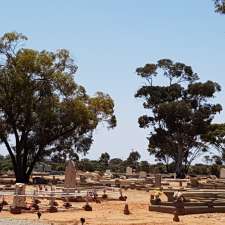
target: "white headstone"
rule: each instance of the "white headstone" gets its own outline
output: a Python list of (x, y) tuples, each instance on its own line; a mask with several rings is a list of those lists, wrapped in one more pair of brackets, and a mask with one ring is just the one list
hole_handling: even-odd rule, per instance
[(106, 175), (111, 175), (112, 174), (110, 170), (108, 168), (105, 172)]
[(220, 171), (220, 178), (224, 179), (225, 177), (225, 168), (221, 168)]
[(68, 162), (66, 166), (65, 173), (65, 179), (64, 188), (65, 188), (67, 192), (74, 192), (77, 183), (76, 182), (76, 175), (77, 171), (75, 162), (71, 160), (69, 161)]
[(127, 167), (126, 170), (126, 175), (132, 175), (133, 173), (133, 169), (131, 167)]
[(141, 178), (146, 178), (147, 177), (147, 173), (144, 171), (140, 171), (139, 176)]

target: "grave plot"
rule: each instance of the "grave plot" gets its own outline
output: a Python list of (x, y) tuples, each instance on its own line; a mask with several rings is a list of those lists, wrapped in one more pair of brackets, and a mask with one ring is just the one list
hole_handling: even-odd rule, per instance
[(189, 182), (188, 187), (193, 188), (210, 189), (225, 189), (225, 180), (223, 179), (205, 179), (205, 180), (203, 183), (200, 178), (191, 178), (190, 180), (190, 184)]
[[(200, 213), (225, 213), (225, 190), (183, 190), (181, 191), (167, 190), (163, 192), (157, 191), (153, 194), (151, 194), (150, 204), (149, 207), (149, 211), (154, 211), (166, 213), (172, 213), (175, 215), (202, 214)], [(167, 197), (167, 201), (162, 201), (161, 197), (164, 193)]]
[[(61, 190), (57, 190), (52, 186), (45, 186), (40, 185), (34, 186), (29, 186), (30, 191), (26, 191), (26, 185), (16, 183), (14, 192), (6, 191), (0, 191), (0, 211), (8, 211), (14, 214), (19, 214), (24, 212), (28, 213), (41, 212), (50, 212), (52, 213), (57, 212), (61, 212), (71, 210), (87, 210), (87, 204), (90, 210), (90, 203), (92, 202), (101, 203), (101, 201), (119, 200), (122, 194), (118, 188), (104, 187), (100, 187), (78, 190), (73, 188), (70, 190), (62, 188)], [(83, 209), (76, 206), (75, 202), (85, 202)]]

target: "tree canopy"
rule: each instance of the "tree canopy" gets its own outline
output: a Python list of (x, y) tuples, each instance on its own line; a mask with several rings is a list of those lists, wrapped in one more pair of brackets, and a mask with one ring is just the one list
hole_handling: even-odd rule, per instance
[(207, 142), (203, 137), (208, 131), (214, 117), (218, 113), (222, 110), (221, 104), (214, 104), (209, 102), (221, 88), (219, 84), (212, 81), (200, 82), (197, 74), (193, 72), (192, 67), (179, 62), (174, 62), (169, 59), (161, 59), (155, 64), (147, 64), (136, 69), (137, 75), (145, 79), (146, 83), (136, 92), (135, 97), (144, 99), (143, 107), (147, 110), (150, 110), (150, 114), (141, 116), (138, 121), (141, 128), (149, 128), (150, 132), (148, 150), (152, 154), (159, 160), (168, 163), (170, 159), (176, 163), (176, 172), (178, 177), (182, 177), (186, 174), (191, 163), (199, 154), (207, 150), (208, 147)]
[[(225, 163), (225, 124), (211, 124), (209, 127), (208, 132), (202, 136), (203, 140), (213, 147), (213, 149), (217, 150), (217, 155), (214, 155), (214, 162), (216, 158), (217, 163), (219, 161), (224, 161)], [(219, 152), (219, 156), (218, 154)]]
[(132, 150), (129, 155), (126, 161), (127, 166), (134, 167), (132, 168), (137, 168), (138, 166), (138, 161), (140, 160), (141, 156), (139, 152), (137, 151)]
[(0, 143), (5, 145), (11, 158), (17, 182), (27, 182), (36, 162), (41, 160), (46, 155), (56, 154), (62, 157), (66, 157), (75, 153), (87, 153), (93, 141), (93, 132), (100, 122), (104, 122), (108, 124), (108, 128), (112, 128), (116, 126), (116, 119), (114, 113), (114, 102), (110, 96), (101, 92), (97, 92), (95, 96), (89, 96), (86, 92), (85, 88), (77, 84), (74, 80), (74, 76), (77, 70), (77, 66), (72, 59), (68, 50), (62, 49), (55, 52), (45, 51), (47, 50), (39, 51), (23, 47), (27, 37), (19, 33), (14, 32), (7, 33), (0, 38)]
[(222, 14), (225, 14), (225, 0), (213, 0), (214, 2), (215, 7), (215, 11)]

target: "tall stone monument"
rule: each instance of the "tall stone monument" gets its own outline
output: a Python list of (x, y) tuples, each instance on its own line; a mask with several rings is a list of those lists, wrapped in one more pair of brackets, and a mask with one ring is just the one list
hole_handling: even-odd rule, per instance
[(67, 163), (65, 171), (65, 179), (64, 188), (66, 191), (67, 192), (74, 192), (76, 188), (77, 183), (76, 180), (77, 170), (75, 162), (71, 160), (70, 159)]

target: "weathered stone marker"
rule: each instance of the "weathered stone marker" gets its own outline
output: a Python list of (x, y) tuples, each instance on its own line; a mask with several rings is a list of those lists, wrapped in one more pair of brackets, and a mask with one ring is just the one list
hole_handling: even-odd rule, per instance
[(225, 177), (225, 168), (221, 168), (220, 171), (220, 178), (224, 179)]
[(155, 187), (161, 187), (161, 175), (160, 174), (156, 174), (155, 177)]
[(65, 173), (65, 181), (64, 186), (65, 190), (67, 193), (72, 192), (74, 192), (77, 184), (76, 181), (76, 177), (77, 171), (75, 162), (71, 160), (69, 160), (66, 166)]
[(144, 171), (140, 171), (139, 176), (141, 178), (146, 178), (147, 177), (147, 173)]
[(26, 204), (25, 187), (26, 187), (25, 184), (21, 183), (16, 183), (15, 186), (15, 194), (13, 198), (13, 203), (11, 207), (10, 208), (10, 212), (14, 214), (19, 214), (21, 213), (21, 209), (26, 208)]
[(86, 184), (87, 183), (86, 178), (87, 180), (87, 177), (83, 175), (80, 175), (80, 184)]
[[(22, 183), (16, 183), (15, 186), (15, 195), (13, 199), (13, 208), (26, 208), (26, 202), (25, 189), (26, 185)], [(24, 195), (25, 196), (20, 196), (20, 195)]]
[(126, 170), (126, 175), (129, 176), (133, 175), (133, 169), (131, 167), (127, 167)]

